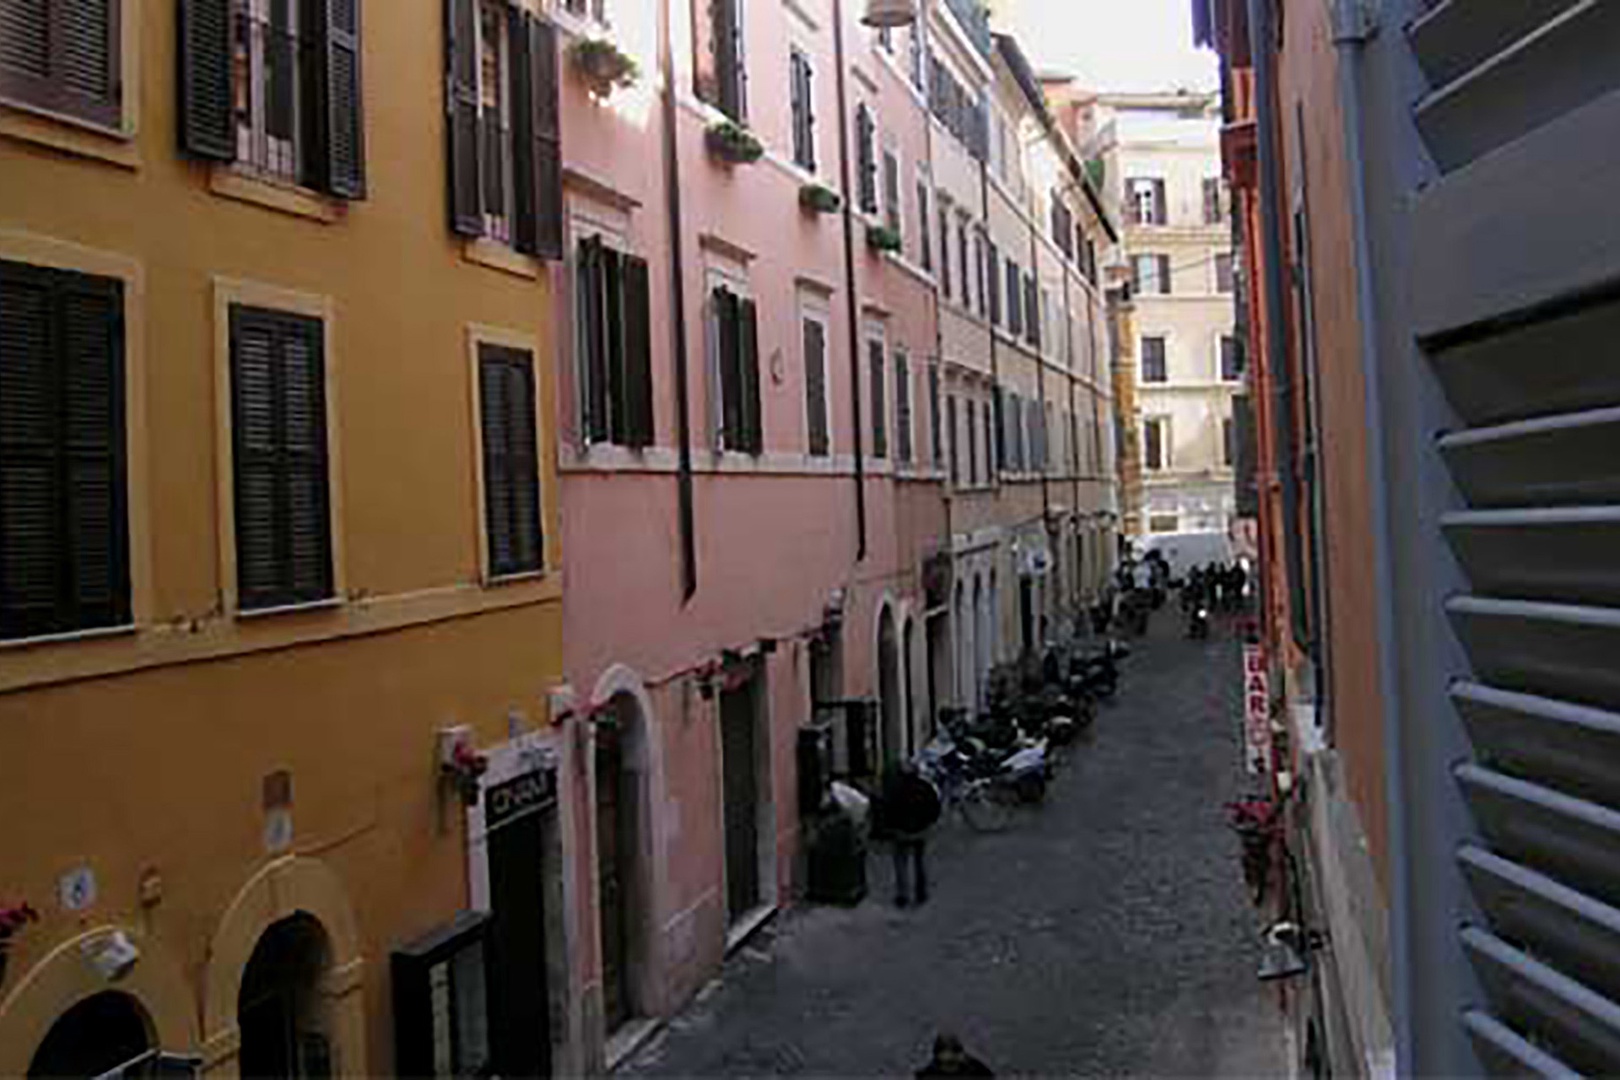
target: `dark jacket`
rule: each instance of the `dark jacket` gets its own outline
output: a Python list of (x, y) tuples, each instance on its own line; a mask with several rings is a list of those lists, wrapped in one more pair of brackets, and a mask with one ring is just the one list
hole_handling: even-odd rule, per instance
[(890, 832), (904, 836), (921, 835), (938, 820), (941, 810), (939, 796), (933, 785), (915, 772), (894, 768), (885, 775), (880, 802), (880, 811), (884, 827)]

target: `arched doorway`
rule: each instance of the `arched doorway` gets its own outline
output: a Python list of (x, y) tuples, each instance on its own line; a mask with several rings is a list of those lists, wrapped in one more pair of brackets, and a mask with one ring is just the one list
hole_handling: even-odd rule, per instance
[(631, 694), (622, 692), (612, 697), (605, 721), (596, 724), (594, 763), (597, 863), (597, 892), (604, 1027), (608, 1035), (648, 1011), (641, 983), (645, 960), (646, 938), (644, 922), (648, 894), (647, 851), (649, 792), (647, 727), (639, 704)]
[(899, 760), (903, 753), (901, 679), (899, 648), (892, 609), (886, 604), (881, 613), (879, 623), (877, 657), (882, 740), (882, 758), (885, 766)]
[(79, 1001), (56, 1020), (34, 1053), (28, 1072), (29, 1078), (79, 1077), (98, 1076), (123, 1066), (153, 1049), (150, 1022), (146, 1012), (132, 996), (118, 991), (103, 991)]
[(319, 1078), (333, 1076), (338, 1070), (332, 1054), (332, 1027), (322, 983), (331, 963), (331, 947), (325, 930), (316, 918), (301, 911), (270, 925), (260, 938), (243, 973), (237, 1006), (237, 1021), (241, 1037), (239, 1066), (242, 1077)]
[(909, 758), (916, 752), (920, 728), (919, 717), (923, 711), (918, 690), (919, 681), (916, 676), (916, 668), (918, 644), (915, 620), (908, 616), (905, 621), (901, 641), (901, 650), (903, 669), (904, 725), (905, 741), (902, 753)]
[(971, 612), (968, 606), (968, 595), (965, 583), (958, 582), (955, 591), (954, 614), (954, 684), (957, 707), (969, 707), (973, 699), (971, 677), (973, 664)]
[(977, 651), (975, 677), (975, 703), (983, 698), (989, 672), (994, 662), (992, 651), (993, 631), (991, 604), (992, 593), (984, 587), (984, 580), (980, 579), (975, 582), (976, 637)]

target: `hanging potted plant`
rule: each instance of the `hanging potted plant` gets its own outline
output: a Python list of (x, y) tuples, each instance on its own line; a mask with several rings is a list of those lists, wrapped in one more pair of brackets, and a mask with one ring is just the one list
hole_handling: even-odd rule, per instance
[(764, 153), (764, 146), (755, 135), (746, 128), (731, 120), (721, 120), (710, 125), (705, 132), (706, 145), (711, 153), (728, 164), (749, 164), (758, 160)]
[(900, 233), (895, 229), (886, 225), (880, 225), (874, 224), (867, 227), (865, 235), (868, 246), (875, 252), (897, 252), (901, 250), (902, 242)]
[(799, 203), (804, 210), (817, 214), (838, 212), (842, 204), (840, 196), (829, 187), (815, 182), (810, 182), (801, 186), (799, 193)]
[(636, 61), (622, 51), (610, 40), (598, 38), (581, 38), (570, 47), (571, 59), (575, 70), (591, 94), (598, 98), (606, 98), (616, 90), (634, 85), (640, 74)]

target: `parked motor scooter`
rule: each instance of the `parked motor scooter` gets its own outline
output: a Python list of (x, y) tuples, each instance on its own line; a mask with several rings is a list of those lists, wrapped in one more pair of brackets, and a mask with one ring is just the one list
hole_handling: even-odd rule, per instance
[(1200, 602), (1189, 609), (1187, 614), (1186, 637), (1193, 640), (1203, 640), (1209, 638), (1210, 628), (1210, 613), (1207, 606)]

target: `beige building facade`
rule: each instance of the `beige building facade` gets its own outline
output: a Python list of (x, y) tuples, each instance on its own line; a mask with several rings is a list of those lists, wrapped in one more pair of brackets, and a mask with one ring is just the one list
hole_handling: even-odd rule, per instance
[(1234, 327), (1235, 270), (1229, 220), (1229, 201), (1220, 166), (1218, 98), (1206, 93), (1083, 94), (1058, 84), (1054, 97), (1063, 104), (1058, 113), (1079, 142), (1108, 203), (1124, 226), (1120, 268), (1135, 303), (1132, 341), (1121, 344), (1134, 353), (1136, 404), (1128, 427), (1135, 427), (1142, 477), (1140, 490), (1129, 493), (1141, 508), (1133, 533), (1227, 532), (1234, 514), (1233, 467), (1236, 448), (1232, 398), (1242, 389), (1245, 357)]

